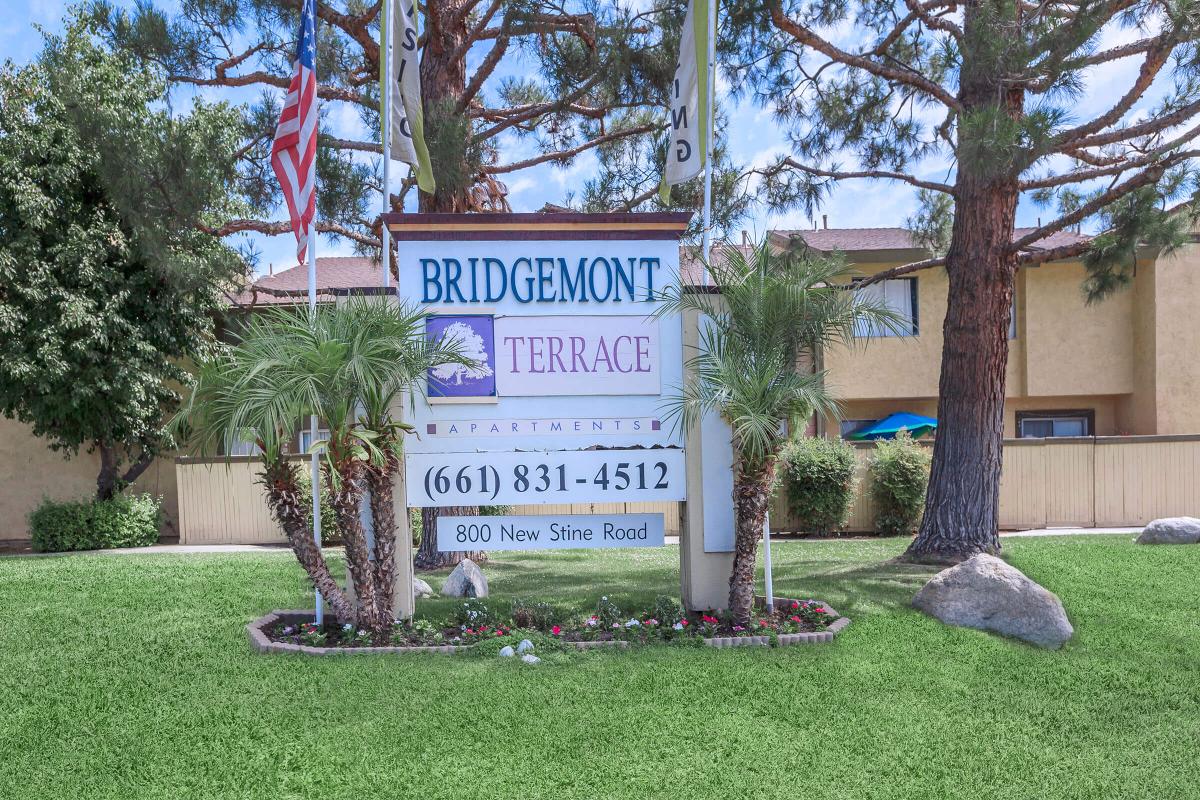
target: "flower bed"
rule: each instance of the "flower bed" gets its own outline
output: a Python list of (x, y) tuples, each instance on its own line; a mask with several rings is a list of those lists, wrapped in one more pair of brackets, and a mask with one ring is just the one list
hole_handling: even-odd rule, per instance
[(437, 623), (423, 620), (397, 622), (384, 644), (374, 644), (368, 632), (329, 619), (321, 628), (313, 624), (311, 611), (275, 611), (251, 623), (247, 628), (252, 644), (261, 652), (298, 652), (311, 654), (429, 652), (451, 653), (476, 650), (484, 642), (483, 653), (531, 636), (539, 637), (548, 645), (563, 651), (656, 644), (710, 646), (714, 647), (769, 646), (830, 642), (850, 621), (821, 601), (775, 598), (774, 610), (768, 612), (761, 597), (748, 624), (739, 626), (721, 612), (686, 613), (673, 598), (660, 597), (652, 609), (628, 613), (604, 596), (594, 612), (580, 617), (561, 614), (548, 605), (515, 600), (508, 615), (501, 614), (481, 600), (466, 600), (448, 620)]

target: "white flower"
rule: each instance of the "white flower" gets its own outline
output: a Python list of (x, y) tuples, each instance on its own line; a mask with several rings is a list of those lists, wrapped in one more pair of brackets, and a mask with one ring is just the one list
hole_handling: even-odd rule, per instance
[(348, 632), (352, 630), (353, 628), (352, 624), (348, 623), (347, 623), (342, 626), (343, 633), (344, 632)]
[(632, 627), (639, 626), (642, 624), (636, 619), (630, 619), (625, 625), (626, 628), (630, 628)]
[(678, 622), (673, 625), (673, 629), (677, 631), (681, 631), (685, 628), (681, 622)]
[(361, 629), (357, 631), (357, 635), (360, 636), (366, 636), (366, 631), (362, 629)]

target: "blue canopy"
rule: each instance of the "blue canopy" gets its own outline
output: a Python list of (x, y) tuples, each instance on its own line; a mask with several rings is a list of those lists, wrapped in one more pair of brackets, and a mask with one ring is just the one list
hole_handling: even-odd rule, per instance
[(894, 438), (900, 431), (905, 430), (915, 439), (936, 430), (938, 424), (936, 419), (906, 412), (893, 414), (883, 419), (870, 424), (850, 434), (848, 438), (854, 440), (870, 440)]

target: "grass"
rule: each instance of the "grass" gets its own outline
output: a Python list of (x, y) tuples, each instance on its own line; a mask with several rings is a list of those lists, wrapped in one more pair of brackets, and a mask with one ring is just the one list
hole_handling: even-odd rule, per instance
[[(903, 547), (898, 541), (796, 542), (775, 545), (778, 593), (823, 598), (855, 621), (833, 646), (766, 650), (655, 649), (586, 655), (568, 664), (525, 668), (508, 660), (433, 656), (312, 658), (252, 655), (242, 625), (271, 608), (303, 606), (309, 596), (298, 568), (287, 554), (87, 556), (0, 559), (0, 602), (7, 613), (0, 634), (0, 798), (43, 798), (423, 798), (856, 798), (1192, 798), (1200, 796), (1200, 579), (1200, 547), (1135, 547), (1126, 536), (1010, 540), (1005, 546), (1012, 563), (1060, 594), (1077, 628), (1076, 639), (1062, 652), (1046, 652), (977, 632), (946, 627), (906, 607), (928, 570), (879, 565)], [(646, 602), (677, 587), (676, 550), (582, 551), (502, 556), (487, 567), (495, 598), (533, 595), (582, 609), (600, 594)], [(421, 606), (435, 616), (448, 600)]]

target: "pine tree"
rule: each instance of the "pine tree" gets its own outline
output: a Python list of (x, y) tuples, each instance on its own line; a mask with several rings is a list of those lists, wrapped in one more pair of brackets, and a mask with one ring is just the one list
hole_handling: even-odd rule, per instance
[[(673, 0), (636, 12), (616, 0), (489, 0), (431, 0), (420, 7), (422, 57), (420, 64), (426, 136), (437, 184), (436, 193), (418, 198), (421, 212), (510, 211), (505, 181), (509, 175), (546, 163), (567, 167), (584, 154), (597, 153), (601, 172), (565, 199), (580, 210), (644, 210), (658, 207), (656, 193), (664, 159), (667, 89), (673, 76), (684, 2)], [(89, 9), (117, 47), (163, 66), (176, 86), (226, 89), (232, 100), (257, 90), (262, 95), (247, 107), (240, 170), (253, 217), (224, 220), (215, 230), (222, 235), (251, 231), (276, 235), (290, 232), (290, 224), (269, 218), (278, 213), (280, 197), (268, 160), (281, 97), (290, 77), (299, 0), (194, 0), (175, 13), (167, 2), (139, 4), (132, 13), (98, 0)], [(380, 142), (341, 138), (328, 121), (351, 111), (369, 132), (379, 130), (379, 2), (317, 0), (319, 93), (324, 110), (318, 157), (318, 230), (351, 241), (362, 252), (379, 251)], [(720, 147), (718, 186), (723, 223), (730, 224), (747, 209), (745, 199), (736, 195), (737, 170)], [(695, 186), (674, 193), (673, 208), (696, 208), (700, 199)], [(416, 182), (405, 178), (390, 195), (390, 208), (400, 210)], [(505, 159), (504, 150), (517, 146), (534, 151), (527, 158)]]
[[(768, 0), (737, 5), (741, 49), (758, 54), (737, 75), (775, 107), (791, 138), (795, 152), (760, 171), (766, 197), (775, 207), (802, 207), (811, 212), (839, 181), (864, 179), (900, 183), (953, 199), (953, 219), (944, 253), (874, 275), (869, 283), (940, 266), (948, 271), (949, 293), (939, 391), (939, 428), (923, 523), (908, 555), (916, 560), (951, 561), (999, 549), (997, 517), (1009, 320), (1015, 273), (1021, 268), (1059, 259), (1081, 258), (1088, 268), (1087, 289), (1095, 300), (1127, 282), (1139, 241), (1168, 248), (1179, 244), (1192, 215), (1169, 212), (1168, 204), (1194, 190), (1200, 115), (1200, 4), (1195, 0), (1067, 0), (1033, 3), (1016, 0), (906, 0), (880, 3), (873, 0)], [(1075, 119), (1088, 71), (1132, 58), (1141, 66), (1131, 85), (1117, 88), (1106, 111), (1088, 119)], [(1014, 238), (1015, 211), (1022, 197), (1057, 206), (1053, 218)], [(1094, 240), (1039, 248), (1038, 243), (1058, 232), (1093, 223), (1106, 231)], [(946, 157), (954, 165), (945, 181), (918, 175), (921, 160)], [(1156, 82), (1166, 93), (1143, 114), (1137, 110)], [(922, 228), (933, 235), (945, 227), (926, 217)]]

